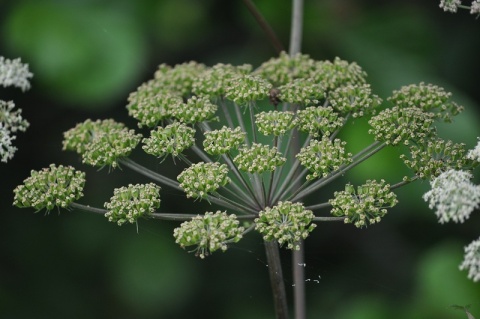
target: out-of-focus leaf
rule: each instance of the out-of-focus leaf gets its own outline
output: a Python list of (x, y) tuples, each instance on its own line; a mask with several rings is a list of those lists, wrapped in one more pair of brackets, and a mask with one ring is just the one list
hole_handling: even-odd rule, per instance
[(23, 3), (13, 8), (5, 24), (5, 40), (14, 52), (28, 60), (38, 82), (44, 85), (50, 94), (76, 105), (91, 108), (97, 108), (108, 105), (104, 102), (110, 101), (116, 95), (121, 94), (126, 95), (125, 90), (137, 78), (146, 54), (145, 44), (132, 18), (124, 10), (113, 7), (94, 7), (90, 4), (76, 3), (54, 4), (47, 1), (33, 1)]

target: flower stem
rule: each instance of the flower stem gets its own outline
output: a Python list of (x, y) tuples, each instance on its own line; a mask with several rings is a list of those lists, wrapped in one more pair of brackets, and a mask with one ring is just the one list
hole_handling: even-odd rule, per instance
[(128, 158), (123, 158), (119, 160), (120, 163), (137, 172), (156, 181), (161, 184), (172, 188), (180, 191), (184, 191), (180, 187), (178, 182), (171, 179), (149, 169), (139, 164)]
[(279, 53), (285, 50), (284, 49), (282, 43), (281, 43), (273, 30), (266, 20), (264, 18), (258, 9), (251, 0), (243, 0), (244, 3), (247, 7), (250, 12), (256, 20), (267, 36), (274, 47), (278, 55)]
[(265, 247), (272, 290), (274, 302), (274, 306), (276, 315), (276, 319), (288, 319), (288, 310), (286, 294), (283, 278), (283, 274), (282, 270), (278, 244), (274, 241), (264, 241)]

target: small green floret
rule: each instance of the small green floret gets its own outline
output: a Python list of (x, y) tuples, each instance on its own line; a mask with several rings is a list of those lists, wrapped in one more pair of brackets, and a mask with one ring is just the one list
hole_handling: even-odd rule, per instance
[(339, 87), (329, 93), (328, 99), (330, 104), (334, 110), (344, 116), (350, 113), (354, 118), (361, 117), (367, 114), (371, 114), (375, 113), (375, 109), (383, 102), (377, 95), (372, 94), (371, 89), (369, 84), (363, 84), (359, 85), (348, 85)]
[(239, 66), (234, 66), (230, 64), (225, 64), (219, 63), (210, 68), (207, 69), (198, 76), (193, 83), (193, 92), (198, 95), (205, 95), (214, 98), (222, 97), (225, 95), (225, 91), (232, 78), (242, 75), (250, 74), (252, 66), (247, 64)]
[(302, 239), (306, 239), (316, 226), (317, 225), (311, 223), (314, 216), (313, 212), (304, 208), (303, 204), (284, 201), (286, 202), (280, 202), (275, 206), (266, 208), (259, 213), (259, 217), (255, 219), (256, 228), (263, 236), (264, 240), (269, 241), (277, 241), (281, 247), (286, 244), (286, 249), (299, 250), (300, 248), (299, 243)]
[(277, 136), (284, 135), (288, 131), (295, 127), (296, 123), (294, 119), (294, 113), (287, 111), (271, 111), (267, 112), (262, 112), (255, 114), (255, 122), (257, 126), (259, 132), (265, 135), (272, 135)]
[(256, 101), (263, 100), (269, 95), (269, 92), (272, 87), (272, 85), (265, 80), (260, 77), (251, 75), (240, 75), (242, 76), (237, 76), (231, 80), (230, 79), (229, 85), (226, 89), (225, 96), (228, 99), (239, 105), (244, 106)]
[(352, 161), (352, 153), (346, 153), (345, 148), (346, 142), (336, 139), (333, 142), (325, 136), (322, 140), (311, 140), (309, 146), (302, 148), (296, 156), (299, 160), (301, 164), (309, 170), (312, 173), (306, 176), (307, 180), (311, 180), (322, 177), (326, 177), (331, 173), (339, 169), (341, 165), (351, 163)]
[(288, 84), (299, 78), (309, 78), (312, 71), (315, 67), (315, 61), (307, 55), (301, 54), (299, 53), (293, 56), (291, 56), (285, 52), (281, 52), (278, 58), (273, 58), (263, 63), (254, 73), (257, 74), (266, 79), (276, 87)]
[(217, 105), (213, 104), (208, 97), (204, 96), (203, 97), (193, 96), (186, 103), (182, 103), (177, 106), (173, 111), (173, 116), (181, 122), (189, 124), (193, 124), (213, 119), (217, 110)]
[(83, 196), (83, 190), (85, 183), (85, 173), (77, 170), (70, 166), (66, 166), (51, 164), (49, 167), (39, 171), (32, 170), (29, 178), (25, 179), (22, 185), (17, 186), (14, 190), (15, 195), (13, 205), (22, 208), (31, 207), (38, 211), (45, 209), (47, 213), (55, 207), (62, 208), (67, 208), (70, 204)]
[(413, 170), (418, 177), (422, 179), (428, 179), (433, 178), (450, 169), (460, 170), (477, 165), (466, 157), (467, 151), (463, 143), (458, 144), (438, 138), (435, 138), (410, 147), (410, 156), (403, 154), (400, 157), (404, 162), (406, 166)]
[(218, 130), (208, 131), (204, 133), (205, 137), (203, 144), (205, 152), (211, 155), (219, 155), (228, 153), (232, 150), (236, 149), (245, 142), (246, 133), (241, 130), (240, 126), (233, 129), (224, 126)]
[(176, 111), (183, 103), (182, 97), (178, 94), (168, 91), (160, 91), (155, 94), (156, 95), (133, 99), (127, 106), (129, 115), (138, 120), (138, 126), (143, 127), (145, 126), (151, 128), (157, 126), (163, 121), (173, 118)]
[(333, 61), (316, 61), (314, 71), (310, 76), (316, 83), (322, 83), (326, 90), (331, 91), (343, 86), (352, 85), (361, 85), (366, 83), (366, 72), (355, 62), (350, 63), (337, 57)]
[(387, 208), (395, 206), (398, 202), (395, 194), (390, 189), (390, 185), (386, 184), (384, 180), (378, 182), (374, 180), (368, 180), (363, 186), (358, 186), (356, 191), (352, 184), (347, 184), (344, 191), (337, 192), (333, 193), (335, 197), (329, 201), (332, 206), (331, 214), (337, 217), (346, 217), (344, 223), (353, 223), (358, 229), (368, 225), (380, 222), (387, 212)]
[(228, 169), (226, 164), (220, 164), (217, 162), (208, 163), (200, 162), (190, 166), (181, 173), (177, 178), (180, 183), (180, 185), (184, 190), (188, 197), (198, 198), (202, 199), (207, 197), (209, 193), (215, 192), (221, 187), (225, 185), (231, 181), (228, 177)]
[(280, 166), (284, 164), (287, 158), (282, 157), (277, 148), (266, 145), (255, 143), (251, 147), (247, 147), (240, 149), (239, 153), (233, 160), (240, 170), (245, 171), (251, 173), (262, 173), (265, 171), (274, 171), (276, 167)]
[(442, 119), (447, 122), (451, 122), (454, 116), (460, 113), (463, 109), (463, 107), (458, 105), (454, 102), (450, 101), (451, 93), (446, 91), (442, 88), (434, 85), (421, 82), (420, 84), (415, 84), (404, 86), (399, 90), (394, 91), (391, 97), (387, 99), (395, 105), (402, 108), (415, 107), (420, 109), (426, 112), (430, 112), (434, 114), (435, 118)]
[(244, 227), (240, 227), (236, 215), (232, 214), (228, 216), (226, 212), (217, 211), (216, 213), (208, 212), (203, 216), (194, 217), (191, 221), (186, 221), (174, 230), (174, 235), (176, 242), (183, 248), (191, 246), (197, 246), (193, 251), (198, 256), (203, 259), (218, 250), (226, 251), (229, 243), (236, 243), (243, 237)]
[(112, 119), (100, 120), (93, 121), (89, 119), (81, 123), (77, 124), (75, 127), (65, 132), (64, 131), (63, 150), (67, 150), (74, 151), (81, 155), (85, 152), (89, 145), (97, 135), (104, 133), (108, 134), (113, 130), (117, 130), (125, 128), (125, 124), (116, 122)]
[(405, 108), (393, 107), (382, 111), (377, 115), (368, 120), (371, 127), (368, 132), (375, 136), (375, 140), (384, 142), (388, 145), (397, 145), (401, 143), (408, 146), (412, 141), (415, 142), (431, 137), (435, 135), (435, 130), (433, 126), (434, 116), (432, 113), (427, 113), (418, 108), (413, 107)]
[(113, 197), (111, 197), (110, 202), (105, 203), (104, 206), (108, 211), (105, 215), (110, 222), (115, 222), (120, 226), (127, 222), (132, 223), (136, 223), (138, 219), (142, 217), (147, 218), (160, 207), (160, 187), (152, 183), (147, 184), (139, 184), (133, 185), (131, 184), (127, 187), (115, 188)]
[(319, 104), (321, 100), (325, 97), (325, 90), (321, 83), (315, 83), (312, 79), (306, 78), (300, 78), (279, 87), (279, 94), (278, 96), (281, 101), (301, 105), (315, 105)]
[(143, 145), (142, 148), (146, 153), (159, 157), (164, 157), (170, 154), (174, 157), (180, 156), (182, 152), (193, 145), (195, 141), (195, 130), (183, 123), (176, 122), (165, 127), (158, 127), (157, 130), (152, 130), (149, 138), (144, 138), (142, 141)]
[(332, 107), (326, 107), (320, 106), (318, 107), (312, 106), (297, 112), (297, 122), (299, 130), (305, 132), (309, 133), (313, 137), (330, 136), (334, 131), (342, 126), (345, 120), (335, 112)]

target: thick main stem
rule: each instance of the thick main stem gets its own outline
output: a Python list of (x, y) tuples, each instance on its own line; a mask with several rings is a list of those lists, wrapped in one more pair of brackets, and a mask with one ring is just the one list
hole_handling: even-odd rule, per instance
[[(300, 250), (294, 250), (292, 258), (293, 268), (293, 276), (295, 285), (294, 288), (294, 305), (295, 319), (305, 319), (306, 317), (305, 288), (304, 275), (304, 267), (299, 267), (298, 264), (304, 264), (303, 239), (300, 243)], [(303, 0), (292, 0), (292, 15), (290, 41), (289, 54), (292, 57), (301, 52), (301, 48), (303, 28), (303, 10), (304, 4)], [(295, 152), (299, 149), (298, 142), (293, 145)], [(296, 132), (298, 138), (298, 131), (297, 133)], [(297, 137), (296, 141), (298, 141)]]
[(286, 293), (283, 278), (283, 274), (282, 270), (278, 244), (274, 241), (265, 241), (265, 247), (270, 279), (274, 302), (274, 306), (276, 315), (276, 319), (288, 319), (288, 310)]

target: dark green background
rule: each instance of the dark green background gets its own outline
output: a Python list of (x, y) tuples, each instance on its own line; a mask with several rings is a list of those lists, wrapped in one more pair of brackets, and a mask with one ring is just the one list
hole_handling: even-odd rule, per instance
[[(12, 208), (13, 188), (29, 175), (30, 169), (40, 169), (52, 163), (73, 165), (87, 173), (86, 196), (80, 201), (99, 207), (112, 196), (113, 188), (147, 181), (127, 170), (101, 171), (82, 165), (76, 154), (61, 152), (62, 133), (85, 119), (113, 118), (135, 128), (125, 109), (127, 95), (151, 76), (159, 63), (175, 64), (193, 60), (210, 65), (217, 63), (249, 63), (256, 66), (276, 54), (241, 1), (196, 0), (12, 1), (0, 1), (0, 54), (8, 58), (22, 57), (34, 74), (32, 89), (24, 94), (14, 88), (0, 89), (0, 98), (13, 99), (31, 124), (27, 132), (19, 135), (15, 143), (19, 149), (13, 161), (0, 165), (0, 318), (274, 318), (263, 248), (259, 234), (251, 234), (226, 252), (201, 260), (181, 250), (174, 242), (171, 231), (179, 224), (167, 222), (140, 221), (138, 235), (134, 225), (118, 227), (101, 217), (76, 211), (45, 214)], [(449, 319), (466, 317), (465, 313), (452, 309), (451, 305), (472, 305), (471, 313), (480, 319), (480, 286), (471, 282), (458, 268), (463, 256), (463, 247), (480, 236), (480, 219), (476, 211), (466, 224), (440, 225), (420, 196), (428, 189), (428, 182), (407, 186), (399, 191), (400, 204), (379, 224), (360, 230), (341, 224), (320, 224), (306, 243), (307, 302), (309, 318), (355, 319), (396, 318)], [(440, 135), (473, 147), (480, 133), (479, 120), (480, 22), (463, 10), (456, 14), (445, 13), (438, 8), (439, 1), (400, 1), (306, 0), (303, 52), (317, 59), (332, 59), (336, 56), (359, 63), (367, 72), (375, 93), (384, 98), (403, 85), (424, 81), (444, 86), (466, 110), (452, 125), (440, 128)], [(386, 150), (354, 170), (342, 182), (362, 183), (368, 178), (385, 178), (394, 184), (406, 173), (395, 151)], [(290, 25), (290, 1), (256, 0), (257, 4), (287, 47)], [(182, 213), (200, 213), (204, 207), (194, 206), (180, 196), (166, 190), (162, 194), (162, 207), (167, 211)], [(345, 137), (354, 150), (369, 142), (365, 124), (358, 120)], [(287, 289), (291, 286), (289, 252), (283, 252)], [(156, 165), (156, 159), (147, 159), (148, 165)], [(342, 188), (338, 183), (329, 192)], [(312, 282), (321, 276), (320, 283)]]

